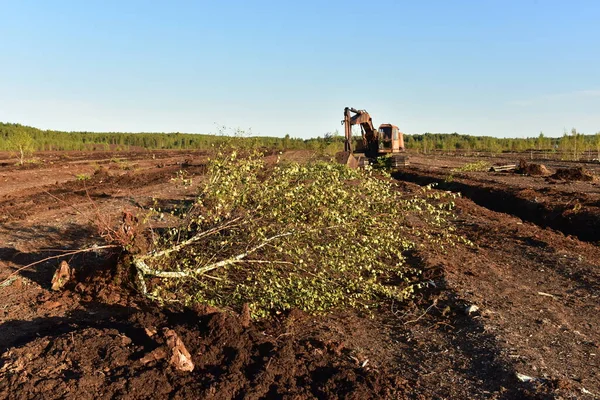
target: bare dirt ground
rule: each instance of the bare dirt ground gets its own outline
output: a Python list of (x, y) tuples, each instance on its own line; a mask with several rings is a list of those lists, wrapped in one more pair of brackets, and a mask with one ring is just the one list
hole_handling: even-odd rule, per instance
[[(460, 192), (477, 203), (493, 210), (512, 214), (541, 226), (549, 227), (590, 242), (600, 242), (600, 164), (596, 163), (529, 159), (529, 154), (513, 155), (511, 159), (505, 156), (493, 157), (484, 157), (412, 156), (411, 166), (396, 174), (397, 178), (422, 184), (436, 183), (441, 188)], [(461, 172), (460, 168), (469, 163), (485, 161), (491, 165), (500, 164), (519, 164), (520, 160), (530, 164), (545, 166), (549, 173), (541, 175), (509, 172)], [(595, 175), (594, 181), (582, 181), (574, 179), (562, 179), (553, 175), (560, 169), (574, 169), (581, 168)]]
[[(460, 173), (450, 171), (473, 159), (411, 157), (411, 167), (396, 175), (406, 192), (420, 190), (416, 183), (440, 182), (444, 189), (463, 191), (463, 198), (457, 200), (456, 229), (474, 243), (447, 249), (422, 249), (410, 255), (410, 262), (425, 270), (431, 286), (409, 304), (392, 304), (369, 315), (349, 310), (316, 317), (295, 311), (246, 326), (242, 318), (205, 307), (189, 310), (158, 307), (142, 298), (126, 283), (127, 270), (120, 254), (99, 251), (64, 257), (76, 270), (76, 279), (61, 292), (50, 291), (52, 276), (60, 260), (55, 258), (15, 273), (18, 268), (57, 254), (56, 249), (76, 249), (105, 244), (91, 221), (111, 217), (116, 223), (123, 209), (139, 213), (156, 203), (166, 209), (179, 201), (192, 199), (205, 171), (206, 154), (171, 151), (139, 153), (51, 153), (40, 155), (43, 163), (18, 168), (0, 155), (0, 316), (0, 398), (259, 398), (524, 399), (591, 399), (600, 396), (600, 329), (600, 249), (597, 245), (600, 198), (599, 182), (577, 182), (513, 174), (480, 172)], [(165, 328), (174, 329), (188, 348), (196, 367), (192, 372), (177, 371), (165, 360), (148, 361), (147, 355), (164, 344), (161, 336), (147, 333)], [(181, 185), (171, 179), (182, 169), (192, 178), (192, 186)]]

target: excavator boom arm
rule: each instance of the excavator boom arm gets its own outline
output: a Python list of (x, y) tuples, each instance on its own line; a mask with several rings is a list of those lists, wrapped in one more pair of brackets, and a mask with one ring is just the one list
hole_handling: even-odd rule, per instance
[(345, 151), (352, 152), (352, 147), (351, 143), (352, 139), (352, 125), (360, 125), (364, 144), (366, 145), (377, 139), (377, 131), (374, 127), (369, 113), (364, 110), (360, 110), (350, 107), (346, 107), (344, 111), (344, 118), (343, 122), (345, 126)]

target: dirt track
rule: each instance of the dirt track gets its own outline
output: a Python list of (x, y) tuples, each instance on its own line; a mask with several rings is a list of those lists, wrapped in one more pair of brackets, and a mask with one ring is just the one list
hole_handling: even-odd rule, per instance
[[(182, 311), (157, 309), (120, 284), (125, 273), (116, 267), (117, 256), (91, 253), (66, 259), (78, 270), (77, 282), (60, 294), (49, 290), (56, 259), (23, 271), (0, 290), (2, 309), (0, 316), (0, 397), (11, 398), (317, 398), (449, 398), (453, 399), (590, 398), (600, 395), (599, 350), (600, 248), (596, 245), (600, 202), (599, 183), (551, 182), (547, 178), (485, 173), (455, 173), (448, 183), (449, 170), (466, 161), (412, 157), (412, 167), (397, 177), (422, 183), (445, 182), (475, 199), (458, 199), (456, 226), (475, 246), (460, 245), (449, 250), (424, 249), (411, 255), (411, 262), (424, 269), (433, 284), (411, 304), (392, 305), (369, 316), (350, 311), (316, 318), (296, 312), (244, 328), (238, 317), (204, 309)], [(0, 166), (0, 279), (4, 280), (16, 268), (55, 254), (47, 249), (83, 248), (103, 242), (89, 222), (98, 214), (118, 217), (122, 209), (137, 210), (157, 202), (167, 208), (176, 201), (192, 198), (203, 173), (204, 155), (172, 152), (141, 153), (132, 155), (114, 154), (77, 155), (49, 154), (47, 163), (24, 170), (10, 165)], [(140, 360), (162, 342), (145, 334), (148, 327), (175, 329), (189, 348), (197, 368), (191, 374), (174, 371), (164, 360), (144, 364)], [(170, 181), (180, 169), (193, 176), (193, 187), (185, 187)], [(419, 190), (413, 182), (401, 183), (405, 191)], [(535, 378), (530, 382), (519, 381), (517, 373)], [(478, 311), (465, 313), (469, 305), (477, 305)], [(535, 204), (524, 209), (522, 201)], [(91, 178), (77, 180), (82, 173)]]

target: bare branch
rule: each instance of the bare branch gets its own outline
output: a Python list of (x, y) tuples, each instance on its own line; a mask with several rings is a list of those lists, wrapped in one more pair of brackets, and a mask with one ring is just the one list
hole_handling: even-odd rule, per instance
[(435, 299), (433, 303), (426, 309), (424, 313), (417, 318), (416, 319), (404, 322), (404, 325), (406, 325), (410, 323), (414, 323), (417, 322), (427, 314), (431, 309), (437, 305), (437, 299)]
[(13, 276), (26, 269), (44, 262), (54, 259), (56, 259), (67, 256), (82, 253), (95, 251), (104, 249), (121, 247), (117, 245), (106, 245), (104, 246), (94, 246), (89, 248), (76, 250), (67, 252), (59, 255), (48, 257), (43, 259), (24, 266), (19, 268), (13, 272), (4, 280), (0, 284), (0, 286), (10, 279)]
[[(220, 268), (229, 265), (245, 261), (244, 259), (249, 255), (255, 252), (265, 246), (272, 241), (282, 237), (288, 236), (294, 234), (290, 232), (285, 233), (273, 236), (267, 239), (260, 244), (243, 253), (237, 255), (231, 258), (214, 263), (189, 271), (166, 271), (154, 270), (147, 265), (144, 260), (150, 258), (154, 258), (162, 256), (176, 250), (176, 247), (181, 247), (187, 243), (185, 241), (180, 245), (156, 254), (139, 257), (134, 259), (134, 264), (138, 270), (142, 272), (143, 275), (148, 275), (163, 278), (183, 278), (192, 276), (201, 275), (212, 270)], [(208, 234), (211, 231), (203, 232)]]

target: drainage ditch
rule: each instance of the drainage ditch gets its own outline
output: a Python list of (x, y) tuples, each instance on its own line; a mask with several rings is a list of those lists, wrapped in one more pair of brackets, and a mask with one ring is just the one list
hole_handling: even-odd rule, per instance
[(459, 181), (455, 180), (448, 182), (443, 178), (422, 174), (413, 170), (402, 170), (391, 174), (396, 179), (416, 183), (420, 185), (425, 185), (433, 183), (437, 183), (437, 188), (454, 192), (460, 192), (462, 196), (468, 198), (480, 206), (496, 211), (513, 215), (525, 221), (533, 223), (544, 228), (550, 228), (578, 238), (583, 241), (600, 242), (600, 216), (594, 213), (582, 209), (576, 213), (570, 212), (568, 205), (559, 203), (555, 204), (543, 203), (520, 197), (509, 189), (503, 190)]

